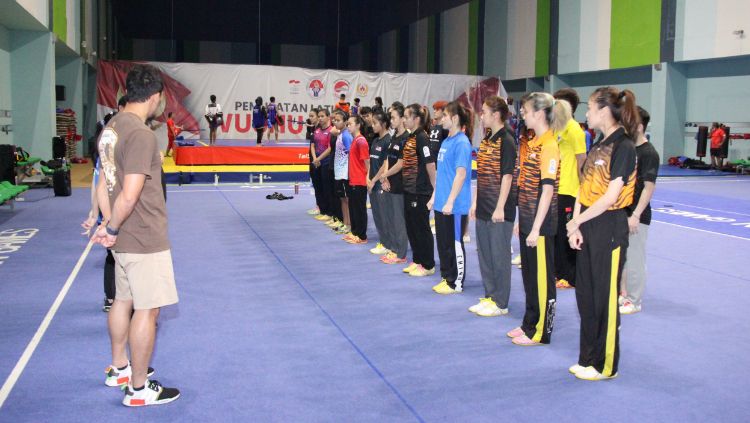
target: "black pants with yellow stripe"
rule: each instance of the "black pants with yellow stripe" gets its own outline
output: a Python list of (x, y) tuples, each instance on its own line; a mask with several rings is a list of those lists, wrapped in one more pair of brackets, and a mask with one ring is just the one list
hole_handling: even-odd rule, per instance
[(546, 344), (550, 343), (555, 311), (556, 298), (554, 256), (555, 243), (554, 237), (540, 236), (536, 247), (526, 247), (526, 240), (528, 234), (520, 233), (523, 284), (526, 296), (526, 308), (521, 328), (529, 339)]
[(628, 243), (628, 233), (627, 216), (625, 210), (614, 210), (605, 212), (601, 215), (581, 225), (580, 229), (583, 237), (582, 249), (577, 253), (576, 274), (576, 296), (581, 322), (579, 365), (585, 367), (592, 366), (605, 376), (611, 376), (617, 373), (619, 357), (619, 334), (620, 318), (618, 306), (618, 289), (625, 260)]

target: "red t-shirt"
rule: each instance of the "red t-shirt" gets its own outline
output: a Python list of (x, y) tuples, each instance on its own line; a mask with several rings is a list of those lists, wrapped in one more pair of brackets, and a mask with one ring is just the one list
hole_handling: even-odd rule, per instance
[(174, 122), (172, 118), (168, 118), (166, 122), (167, 126), (167, 130), (168, 138), (171, 142), (175, 139), (176, 135), (175, 126)]
[(363, 135), (359, 134), (352, 142), (349, 153), (349, 184), (353, 186), (366, 186), (367, 169), (365, 167), (365, 160), (368, 160), (370, 156), (368, 143)]
[(711, 148), (720, 148), (722, 143), (723, 143), (725, 137), (725, 133), (722, 128), (717, 128), (712, 132), (710, 137), (711, 139)]

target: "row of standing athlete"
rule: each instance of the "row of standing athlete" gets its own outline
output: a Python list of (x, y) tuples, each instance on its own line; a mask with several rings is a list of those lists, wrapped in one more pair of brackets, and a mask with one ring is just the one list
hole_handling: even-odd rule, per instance
[[(645, 276), (645, 237), (650, 219), (650, 199), (659, 161), (657, 152), (646, 141), (644, 133), (649, 114), (637, 107), (631, 91), (605, 87), (596, 90), (589, 100), (588, 124), (603, 135), (586, 157), (585, 135), (572, 116), (579, 99), (574, 90), (560, 90), (556, 98), (546, 93), (532, 93), (521, 99), (521, 115), (531, 137), (521, 137), (519, 148), (507, 123), (510, 113), (504, 99), (495, 96), (485, 100), (481, 116), (484, 127), (489, 129), (477, 153), (477, 195), (471, 196), (470, 183), (471, 147), (466, 134), (471, 118), (459, 103), (443, 103), (434, 106), (438, 125), (429, 128), (423, 123), (431, 121), (425, 107), (415, 104), (407, 107), (395, 102), (387, 113), (360, 111), (365, 118), (371, 155), (354, 159), (368, 162), (368, 176), (363, 183), (368, 191), (380, 243), (370, 251), (387, 264), (406, 263), (406, 242), (412, 246), (413, 260), (403, 271), (412, 276), (429, 276), (435, 272), (432, 234), (429, 230), (429, 211), (434, 208), (442, 281), (432, 289), (439, 294), (461, 293), (465, 276), (465, 251), (462, 238), (468, 216), (476, 220), (480, 268), (486, 296), (469, 310), (485, 317), (506, 315), (510, 289), (511, 233), (520, 237), (526, 311), (521, 325), (507, 333), (516, 346), (549, 345), (553, 326), (557, 284), (577, 287), (576, 297), (581, 318), (581, 349), (578, 362), (568, 370), (582, 380), (600, 380), (615, 377), (619, 358), (619, 313), (639, 311)], [(318, 207), (309, 213), (345, 235), (344, 240), (354, 244), (367, 242), (359, 218), (351, 220), (327, 196), (334, 191), (342, 204), (362, 195), (345, 196), (352, 191), (330, 168), (329, 154), (349, 159), (344, 113), (330, 126), (327, 111), (320, 111), (308, 121), (308, 137), (311, 142), (311, 174)], [(631, 238), (638, 237), (638, 249), (623, 296), (617, 298)], [(440, 144), (447, 130), (448, 139), (463, 134), (461, 146), (468, 151), (468, 163), (450, 142), (445, 150)], [(640, 161), (636, 185), (636, 141)], [(366, 211), (362, 204), (356, 211), (363, 214), (366, 229)], [(359, 137), (362, 128), (348, 123)], [(518, 225), (513, 224), (518, 209)]]

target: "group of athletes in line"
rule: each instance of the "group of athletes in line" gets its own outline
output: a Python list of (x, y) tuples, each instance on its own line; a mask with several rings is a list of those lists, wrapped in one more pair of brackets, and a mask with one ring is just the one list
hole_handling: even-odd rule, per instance
[[(466, 276), (464, 237), (469, 219), (475, 221), (479, 266), (486, 295), (468, 310), (484, 318), (508, 314), (512, 262), (511, 237), (519, 236), (521, 266), (526, 302), (522, 324), (506, 333), (515, 345), (530, 346), (550, 344), (555, 312), (556, 289), (575, 288), (580, 319), (580, 357), (568, 370), (581, 380), (604, 380), (618, 375), (620, 314), (640, 312), (645, 279), (645, 245), (651, 217), (649, 202), (655, 186), (659, 162), (658, 154), (645, 135), (650, 115), (637, 104), (632, 91), (601, 86), (588, 98), (587, 126), (602, 135), (587, 151), (585, 131), (573, 118), (580, 99), (573, 89), (563, 89), (553, 93), (533, 92), (521, 98), (519, 116), (513, 116), (504, 98), (493, 96), (483, 102), (480, 118), (485, 135), (476, 152), (477, 174), (476, 193), (471, 189), (473, 116), (461, 103), (440, 101), (432, 105), (433, 118), (425, 105), (395, 102), (385, 111), (381, 102), (351, 114), (338, 103), (331, 112), (323, 108), (310, 112), (307, 131), (311, 160), (310, 171), (317, 206), (307, 212), (343, 236), (345, 243), (367, 244), (368, 194), (379, 242), (371, 251), (385, 264), (404, 264), (403, 272), (415, 278), (434, 275), (437, 267), (434, 253), (437, 242), (441, 281), (432, 288), (439, 295), (462, 293)], [(412, 252), (411, 261), (406, 257), (409, 246)], [(429, 219), (434, 211), (434, 228)]]

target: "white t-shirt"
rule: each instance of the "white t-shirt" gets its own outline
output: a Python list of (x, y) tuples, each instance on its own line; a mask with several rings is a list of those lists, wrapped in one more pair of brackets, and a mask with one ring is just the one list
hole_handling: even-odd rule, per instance
[(205, 114), (213, 117), (217, 114), (222, 112), (221, 105), (218, 103), (214, 104), (208, 104), (205, 109)]

